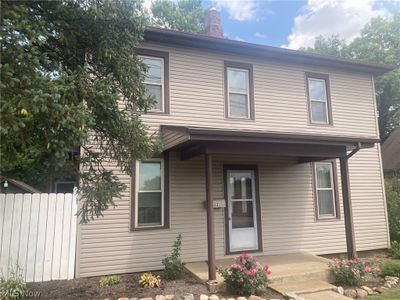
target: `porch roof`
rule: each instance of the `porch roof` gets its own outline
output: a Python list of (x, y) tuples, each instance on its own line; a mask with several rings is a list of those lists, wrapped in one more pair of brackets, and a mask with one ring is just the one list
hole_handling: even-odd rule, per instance
[(161, 125), (161, 133), (164, 151), (181, 151), (181, 159), (185, 160), (201, 154), (222, 154), (269, 155), (278, 155), (299, 157), (300, 160), (308, 161), (342, 157), (346, 156), (347, 152), (357, 148), (369, 148), (375, 145), (380, 139), (365, 137), (336, 136), (328, 135), (286, 133), (266, 131), (255, 131), (231, 130), (216, 128), (193, 127), (181, 126)]

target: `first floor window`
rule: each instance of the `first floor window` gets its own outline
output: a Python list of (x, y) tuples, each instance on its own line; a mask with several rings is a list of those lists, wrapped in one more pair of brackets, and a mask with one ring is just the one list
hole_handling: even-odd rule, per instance
[(314, 164), (315, 181), (315, 185), (317, 212), (317, 219), (336, 218), (337, 216), (337, 206), (335, 190), (335, 184), (333, 166), (334, 166), (333, 162), (318, 162)]
[(136, 164), (136, 201), (135, 205), (136, 209), (135, 213), (136, 215), (136, 227), (164, 226), (164, 216), (163, 212), (164, 208), (164, 191), (163, 193), (164, 181), (163, 170), (164, 168), (162, 159), (153, 160), (139, 161)]

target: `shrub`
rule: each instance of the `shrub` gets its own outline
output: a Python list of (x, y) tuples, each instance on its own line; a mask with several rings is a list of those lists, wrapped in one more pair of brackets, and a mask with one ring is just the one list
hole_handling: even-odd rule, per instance
[(386, 193), (387, 207), (389, 227), (390, 234), (392, 241), (396, 241), (400, 243), (400, 173), (399, 173), (391, 179), (387, 180), (385, 185), (386, 189)]
[(106, 287), (118, 284), (121, 282), (121, 277), (117, 275), (111, 275), (109, 276), (102, 276), (99, 281), (100, 287)]
[(21, 273), (21, 269), (17, 266), (15, 270), (11, 270), (10, 275), (7, 279), (3, 278), (3, 276), (0, 280), (0, 299), (10, 300), (19, 299), (23, 298), (23, 297), (28, 291), (26, 284), (23, 278)]
[(391, 247), (390, 251), (393, 257), (396, 258), (400, 259), (400, 243), (396, 241), (394, 241), (391, 243)]
[(176, 241), (174, 242), (173, 247), (171, 254), (163, 259), (162, 262), (165, 268), (164, 270), (163, 277), (168, 280), (174, 280), (182, 277), (182, 276), (184, 272), (184, 263), (180, 260), (181, 252), (182, 238), (182, 234), (178, 234)]
[(161, 281), (160, 276), (156, 276), (151, 273), (145, 273), (141, 275), (139, 282), (140, 285), (145, 288), (150, 288), (159, 287), (161, 283)]
[(240, 256), (236, 258), (235, 263), (231, 265), (228, 269), (223, 269), (219, 268), (218, 272), (225, 280), (228, 289), (231, 293), (239, 295), (243, 295), (258, 294), (267, 287), (268, 275), (272, 274), (268, 265), (263, 266), (255, 260), (257, 259), (251, 256), (244, 252)]
[(381, 275), (384, 276), (391, 276), (400, 277), (400, 260), (389, 260), (385, 262), (384, 262), (381, 267)]
[(346, 259), (333, 258), (333, 262), (330, 264), (330, 268), (333, 273), (336, 283), (339, 284), (353, 286), (359, 286), (363, 283), (363, 278), (366, 274), (372, 272), (371, 266), (365, 264), (361, 261), (357, 259), (348, 260)]

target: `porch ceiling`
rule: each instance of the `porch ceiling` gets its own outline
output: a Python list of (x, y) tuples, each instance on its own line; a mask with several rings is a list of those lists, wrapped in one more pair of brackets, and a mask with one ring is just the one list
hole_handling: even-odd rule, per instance
[(213, 128), (190, 127), (162, 125), (161, 130), (164, 151), (177, 151), (181, 152), (181, 159), (185, 160), (199, 155), (206, 154), (257, 155), (274, 155), (298, 157), (301, 162), (341, 157), (346, 156), (347, 152), (357, 148), (366, 148), (373, 147), (375, 143), (379, 142), (379, 139), (359, 137), (320, 135), (283, 133), (263, 131), (242, 131)]

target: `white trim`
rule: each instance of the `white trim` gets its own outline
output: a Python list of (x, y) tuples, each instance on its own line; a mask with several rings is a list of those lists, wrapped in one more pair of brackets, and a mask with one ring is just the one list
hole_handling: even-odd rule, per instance
[[(328, 105), (328, 104), (327, 83), (325, 79), (316, 78), (312, 77), (307, 77), (308, 82), (308, 86), (307, 84), (310, 107), (310, 119), (311, 123), (318, 124), (330, 124), (330, 119)], [(324, 84), (324, 88), (325, 100), (317, 99), (313, 99), (311, 98), (310, 85), (310, 80), (323, 82)], [(312, 108), (313, 102), (317, 102), (324, 103), (325, 105), (326, 120), (325, 122), (321, 121), (315, 121), (313, 118), (313, 112)]]
[(146, 78), (144, 81), (144, 84), (149, 85), (156, 86), (160, 86), (161, 88), (161, 109), (152, 109), (148, 111), (153, 112), (165, 112), (165, 84), (164, 71), (164, 67), (165, 61), (164, 63), (164, 59), (165, 58), (146, 55), (140, 55), (139, 57), (143, 59), (144, 58), (161, 61), (160, 62), (160, 84), (159, 84), (152, 82), (146, 82)]
[[(144, 162), (160, 162), (161, 166), (160, 167), (161, 186), (160, 190), (153, 190), (139, 191), (140, 169), (140, 162), (142, 161), (136, 161), (135, 168), (135, 228), (154, 228), (163, 227), (165, 222), (164, 217), (164, 211), (165, 207), (164, 200), (164, 159), (162, 158), (156, 158), (152, 159), (142, 160)], [(139, 216), (138, 215), (138, 197), (140, 191), (140, 193), (151, 192), (161, 192), (161, 224), (151, 225), (140, 225), (138, 221)]]
[[(227, 184), (228, 209), (228, 213), (229, 239), (230, 243), (229, 246), (229, 251), (232, 252), (254, 250), (259, 250), (258, 237), (258, 230), (257, 213), (257, 209), (261, 209), (257, 205), (256, 196), (255, 175), (255, 171), (250, 169), (248, 170), (237, 170), (233, 169), (227, 169), (227, 180), (226, 184)], [(235, 202), (250, 202), (250, 200), (253, 204), (253, 217), (255, 246), (252, 248), (242, 247), (244, 248), (232, 248), (232, 235), (233, 237), (232, 231), (234, 230), (232, 227), (232, 203)], [(233, 173), (245, 173), (250, 174), (252, 182), (252, 199), (231, 199), (232, 192), (231, 188), (230, 179), (230, 175)]]
[[(335, 188), (333, 176), (333, 163), (331, 162), (314, 162), (315, 186), (316, 195), (315, 195), (317, 202), (316, 200), (317, 210), (317, 219), (333, 219), (337, 218), (337, 214)], [(319, 205), (318, 192), (319, 190), (324, 191), (332, 191), (333, 211), (333, 215), (329, 214), (320, 215), (319, 210)], [(318, 179), (317, 166), (320, 165), (329, 165), (330, 178), (331, 186), (330, 188), (319, 188), (318, 185)]]
[[(226, 67), (227, 87), (228, 106), (227, 108), (228, 114), (228, 118), (245, 119), (250, 119), (250, 83), (249, 70), (244, 68)], [(230, 109), (230, 93), (231, 95), (229, 84), (229, 72), (230, 70), (234, 71), (245, 72), (246, 74), (246, 83), (247, 93), (233, 92), (232, 93), (232, 94), (245, 95), (247, 96), (247, 115), (246, 117), (238, 116), (231, 116)]]

